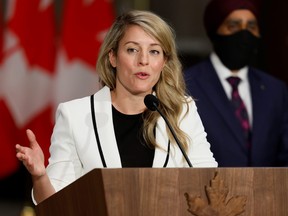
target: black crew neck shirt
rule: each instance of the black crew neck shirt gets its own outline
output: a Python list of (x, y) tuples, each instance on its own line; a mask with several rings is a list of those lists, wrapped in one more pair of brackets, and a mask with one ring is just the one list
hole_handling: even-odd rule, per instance
[(113, 122), (117, 144), (121, 160), (122, 167), (152, 167), (155, 151), (155, 149), (147, 146), (144, 141), (143, 136), (142, 129), (143, 121), (142, 117), (142, 113), (133, 115), (127, 115), (122, 113), (117, 110), (112, 105)]

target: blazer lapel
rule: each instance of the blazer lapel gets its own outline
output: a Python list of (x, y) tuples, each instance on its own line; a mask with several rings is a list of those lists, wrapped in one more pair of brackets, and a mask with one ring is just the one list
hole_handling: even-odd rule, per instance
[[(108, 87), (104, 87), (104, 88), (96, 93), (94, 97), (95, 112), (96, 118), (96, 122), (101, 146), (106, 164), (108, 168), (118, 168), (122, 167), (120, 156), (118, 148), (114, 131), (112, 114), (112, 110), (110, 90)], [(165, 121), (160, 117), (157, 123), (156, 134), (157, 143), (159, 144), (159, 147), (155, 149), (155, 154), (153, 163), (153, 167), (163, 167), (167, 156), (168, 139), (167, 138)], [(171, 160), (169, 158), (167, 167), (171, 165)], [(173, 152), (172, 148), (169, 150)], [(99, 158), (100, 161), (100, 155)]]
[(112, 108), (110, 90), (108, 87), (105, 87), (99, 91), (95, 95), (94, 99), (95, 111), (96, 121), (98, 133), (99, 135), (100, 143), (106, 164), (108, 168), (117, 168), (122, 167), (119, 153), (115, 135), (114, 131), (112, 115)]
[[(167, 137), (168, 137), (166, 131), (166, 124), (162, 117), (160, 117), (157, 122), (156, 133), (156, 141), (159, 146), (155, 149), (155, 154), (152, 167), (163, 167), (165, 163), (167, 155), (168, 147), (168, 143), (169, 141)], [(173, 155), (173, 149), (171, 144), (170, 149), (169, 159), (168, 162), (167, 167), (171, 167), (172, 162), (171, 155)]]

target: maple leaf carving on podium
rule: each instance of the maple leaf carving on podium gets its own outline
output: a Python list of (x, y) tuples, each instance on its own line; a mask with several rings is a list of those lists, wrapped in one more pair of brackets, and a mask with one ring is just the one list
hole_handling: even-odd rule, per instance
[(237, 196), (239, 195), (234, 196), (227, 200), (229, 191), (227, 187), (224, 185), (224, 181), (219, 178), (218, 172), (216, 172), (215, 177), (211, 181), (209, 186), (205, 187), (205, 191), (207, 196), (208, 202), (199, 196), (191, 196), (187, 193), (184, 194), (186, 198), (188, 206), (188, 210), (192, 215), (199, 216), (236, 216), (241, 214), (245, 211), (245, 207), (247, 199), (247, 196)]

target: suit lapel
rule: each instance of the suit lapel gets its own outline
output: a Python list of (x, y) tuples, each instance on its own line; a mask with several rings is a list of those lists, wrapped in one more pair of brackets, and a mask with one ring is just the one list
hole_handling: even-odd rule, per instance
[[(219, 113), (227, 125), (227, 128), (234, 134), (236, 139), (241, 143), (242, 143), (244, 148), (244, 137), (240, 130), (242, 130), (240, 124), (237, 119), (233, 111), (233, 109), (227, 96), (218, 77), (216, 72), (210, 61), (209, 60), (203, 69), (201, 75), (196, 78), (196, 81), (205, 93), (207, 98), (211, 101), (211, 103)], [(217, 122), (213, 123), (217, 125)]]
[(267, 108), (265, 107), (268, 107), (266, 103), (267, 103), (266, 90), (266, 85), (262, 82), (261, 78), (254, 73), (250, 72), (253, 69), (249, 69), (249, 77), (250, 87), (252, 100), (253, 104), (252, 103), (253, 111), (253, 117), (252, 132), (253, 130), (252, 137), (252, 145), (253, 147), (253, 143), (262, 143), (258, 141), (260, 140), (262, 136), (261, 134), (266, 124), (268, 124), (267, 119), (267, 117), (268, 113), (266, 112)]

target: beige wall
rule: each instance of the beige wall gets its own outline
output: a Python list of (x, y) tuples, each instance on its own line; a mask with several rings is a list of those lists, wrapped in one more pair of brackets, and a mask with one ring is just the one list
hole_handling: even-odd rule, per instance
[(150, 10), (156, 13), (161, 16), (167, 21), (168, 21), (175, 30), (176, 31), (178, 48), (180, 52), (189, 53), (197, 55), (204, 56), (211, 51), (211, 45), (209, 41), (206, 36), (203, 26), (202, 19), (203, 11), (205, 6), (209, 0), (116, 0), (116, 4), (117, 12), (120, 13), (124, 11), (132, 8), (137, 9), (143, 9)]

